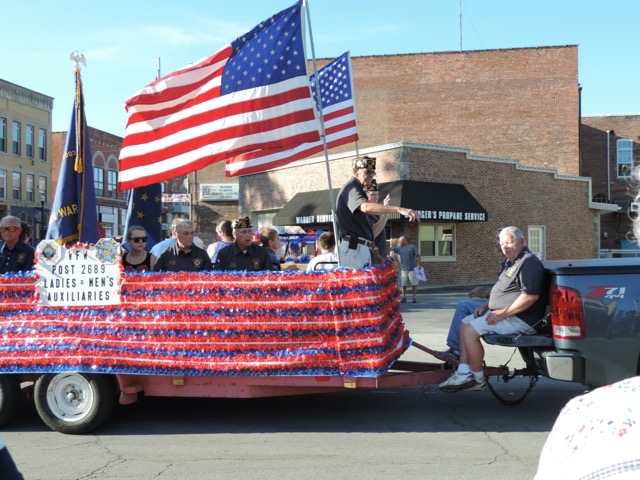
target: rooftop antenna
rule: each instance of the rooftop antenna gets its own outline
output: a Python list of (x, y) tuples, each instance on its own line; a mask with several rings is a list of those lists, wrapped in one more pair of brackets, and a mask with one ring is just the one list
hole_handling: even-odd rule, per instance
[(460, 17), (459, 23), (460, 33), (460, 49), (461, 53), (463, 49), (462, 34), (462, 0), (460, 0), (459, 4), (460, 8), (460, 13), (459, 17)]

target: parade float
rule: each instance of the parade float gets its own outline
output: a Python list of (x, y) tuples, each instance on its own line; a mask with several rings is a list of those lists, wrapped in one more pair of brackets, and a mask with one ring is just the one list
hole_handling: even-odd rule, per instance
[[(65, 433), (86, 433), (106, 422), (116, 404), (134, 404), (139, 394), (151, 396), (245, 398), (307, 394), (356, 389), (375, 389), (436, 384), (448, 377), (455, 364), (439, 361), (431, 363), (400, 360), (401, 355), (412, 345), (443, 361), (437, 353), (412, 341), (401, 317), (395, 268), (392, 264), (357, 270), (258, 272), (124, 272), (121, 266), (119, 245), (112, 239), (101, 239), (94, 245), (59, 246), (55, 241), (42, 241), (37, 249), (37, 263), (34, 272), (0, 275), (0, 425), (12, 420), (25, 397), (33, 398), (39, 416), (50, 428)], [(514, 375), (505, 367), (488, 367), (485, 374), (507, 378)]]

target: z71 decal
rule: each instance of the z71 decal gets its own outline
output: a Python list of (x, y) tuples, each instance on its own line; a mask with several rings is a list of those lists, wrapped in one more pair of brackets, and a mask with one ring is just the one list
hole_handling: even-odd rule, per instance
[(586, 287), (591, 290), (585, 297), (603, 298), (612, 299), (617, 298), (622, 299), (625, 295), (626, 287), (606, 286), (597, 286), (593, 287)]

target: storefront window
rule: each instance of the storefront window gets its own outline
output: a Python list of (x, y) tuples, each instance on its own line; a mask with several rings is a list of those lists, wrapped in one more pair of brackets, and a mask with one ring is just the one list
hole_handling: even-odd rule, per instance
[(446, 258), (452, 258), (455, 254), (455, 224), (421, 224), (419, 228), (419, 249), (421, 257)]

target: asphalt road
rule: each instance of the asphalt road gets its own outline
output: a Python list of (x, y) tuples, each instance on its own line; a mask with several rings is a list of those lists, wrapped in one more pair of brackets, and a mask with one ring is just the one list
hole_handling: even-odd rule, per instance
[[(33, 407), (25, 408), (20, 418), (3, 429), (2, 435), (22, 473), (30, 480), (118, 479), (401, 479), (531, 479), (535, 473), (540, 451), (560, 409), (572, 397), (582, 392), (582, 386), (541, 379), (524, 402), (516, 406), (504, 406), (488, 392), (444, 394), (435, 385), (373, 391), (352, 391), (308, 396), (258, 399), (192, 399), (144, 398), (136, 404), (119, 407), (106, 425), (92, 434), (72, 436), (50, 431), (39, 419)], [(464, 296), (464, 289), (421, 290), (418, 304), (402, 304), (403, 316), (413, 339), (429, 347), (442, 349), (455, 304)], [(504, 397), (512, 399), (522, 395), (529, 379), (517, 378), (506, 384), (493, 382)], [(488, 347), (487, 362), (492, 365), (505, 364), (512, 356), (513, 350), (502, 347)], [(436, 360), (412, 347), (403, 358), (430, 362)], [(516, 352), (508, 365), (518, 366), (521, 362)]]

